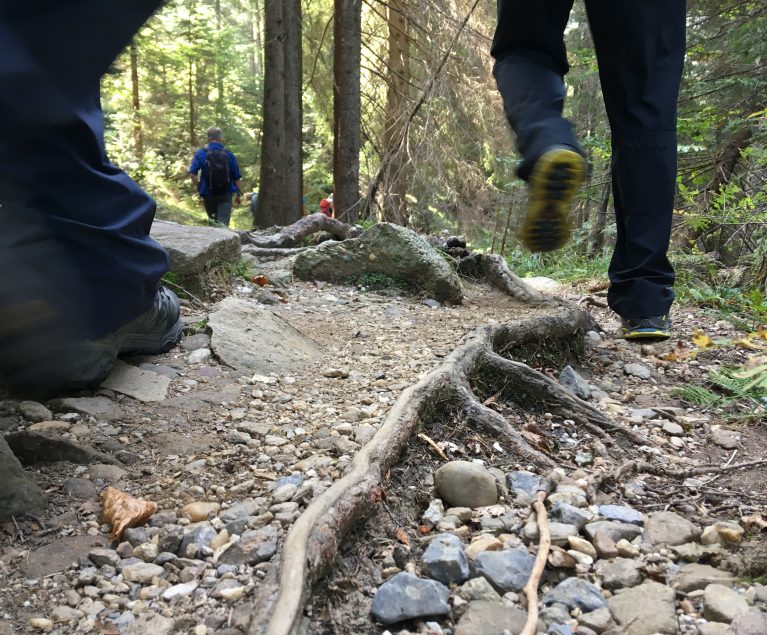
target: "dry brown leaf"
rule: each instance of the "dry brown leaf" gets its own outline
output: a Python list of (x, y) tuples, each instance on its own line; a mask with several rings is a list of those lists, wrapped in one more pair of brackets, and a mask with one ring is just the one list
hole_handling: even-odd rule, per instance
[(262, 275), (257, 275), (252, 277), (252, 282), (262, 287), (266, 286), (270, 284), (269, 277)]
[(398, 528), (395, 533), (398, 540), (406, 546), (410, 546), (409, 538), (407, 534), (403, 528)]
[(102, 494), (103, 511), (102, 516), (103, 521), (112, 525), (111, 539), (118, 542), (126, 528), (139, 526), (145, 523), (157, 510), (157, 503), (136, 498), (112, 487), (108, 487)]

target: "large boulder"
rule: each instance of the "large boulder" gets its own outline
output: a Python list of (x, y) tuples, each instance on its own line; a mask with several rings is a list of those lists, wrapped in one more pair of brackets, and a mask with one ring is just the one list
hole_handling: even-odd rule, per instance
[(38, 513), (45, 508), (46, 504), (42, 491), (30, 477), (25, 473), (19, 461), (9, 447), (4, 438), (0, 436), (0, 521), (8, 520), (13, 516), (21, 515), (27, 512)]
[(231, 267), (240, 260), (241, 241), (238, 234), (225, 228), (183, 225), (164, 221), (154, 221), (151, 230), (151, 236), (167, 250), (170, 256), (172, 278), (177, 278), (177, 283), (193, 294), (208, 298), (212, 286), (228, 286)]
[(392, 278), (405, 286), (425, 292), (437, 300), (458, 303), (462, 301), (462, 290), (459, 277), (444, 258), (422, 238), (409, 229), (389, 223), (380, 223), (370, 228), (357, 238), (336, 242), (327, 242), (298, 254), (294, 264), (294, 274), (301, 279), (315, 279), (342, 283), (356, 280), (367, 274), (382, 274)]
[(321, 356), (321, 350), (318, 344), (267, 308), (245, 300), (229, 297), (218, 304), (216, 311), (209, 316), (209, 326), (212, 332), (211, 345), (215, 354), (222, 362), (238, 371), (253, 372), (264, 374), (271, 372), (283, 373), (297, 370)]

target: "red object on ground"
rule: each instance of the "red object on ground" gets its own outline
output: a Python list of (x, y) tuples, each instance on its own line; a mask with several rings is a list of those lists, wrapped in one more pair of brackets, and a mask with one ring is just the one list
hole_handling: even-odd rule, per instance
[(328, 217), (332, 218), (332, 207), (330, 201), (325, 198), (320, 201), (320, 212)]

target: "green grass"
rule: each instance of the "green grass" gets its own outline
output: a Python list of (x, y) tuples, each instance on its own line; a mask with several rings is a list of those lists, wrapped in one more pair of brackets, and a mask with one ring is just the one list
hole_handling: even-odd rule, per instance
[(407, 285), (400, 280), (384, 273), (364, 273), (348, 281), (348, 284), (352, 284), (362, 288), (373, 290), (396, 289), (406, 289)]
[(567, 248), (551, 254), (532, 254), (526, 251), (516, 250), (506, 258), (511, 269), (518, 275), (522, 277), (545, 276), (561, 282), (578, 282), (584, 280), (596, 278), (605, 278), (609, 261), (608, 256), (588, 257)]

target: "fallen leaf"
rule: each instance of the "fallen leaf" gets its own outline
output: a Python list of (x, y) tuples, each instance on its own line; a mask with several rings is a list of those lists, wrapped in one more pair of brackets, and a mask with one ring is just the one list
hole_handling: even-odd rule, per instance
[(409, 538), (407, 534), (403, 528), (398, 528), (395, 533), (398, 540), (406, 546), (410, 546)]
[(706, 334), (700, 330), (696, 330), (692, 337), (692, 341), (694, 345), (701, 349), (705, 349), (713, 347), (714, 343), (712, 339)]
[(431, 531), (429, 527), (425, 525), (420, 525), (418, 529), (419, 533), (422, 535), (428, 535)]
[(755, 515), (745, 516), (741, 518), (741, 522), (748, 527), (755, 528), (761, 531), (767, 530), (767, 523), (761, 514), (753, 514)]
[(264, 275), (256, 275), (252, 277), (251, 281), (255, 284), (262, 287), (266, 286), (270, 284), (269, 278)]
[(157, 510), (157, 503), (136, 498), (112, 487), (108, 487), (102, 494), (103, 511), (102, 516), (103, 521), (112, 525), (111, 539), (117, 542), (121, 539), (123, 532), (126, 528), (139, 526), (145, 523)]

